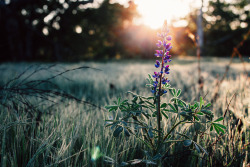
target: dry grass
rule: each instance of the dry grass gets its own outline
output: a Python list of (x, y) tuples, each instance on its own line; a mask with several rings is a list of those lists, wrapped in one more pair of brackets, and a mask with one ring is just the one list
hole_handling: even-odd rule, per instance
[[(52, 108), (48, 109), (47, 105), (52, 103), (48, 101), (44, 101), (39, 107), (39, 111), (43, 113), (39, 121), (35, 119), (37, 115), (33, 113), (32, 117), (25, 111), (30, 108), (16, 101), (15, 107), (11, 107), (7, 108), (2, 106), (0, 114), (0, 128), (1, 166), (43, 166), (106, 166), (101, 157), (96, 161), (91, 161), (91, 150), (97, 146), (99, 146), (101, 154), (111, 157), (120, 162), (142, 157), (142, 152), (139, 148), (140, 143), (136, 142), (134, 138), (127, 139), (121, 138), (117, 140), (112, 137), (110, 129), (104, 129), (104, 119), (113, 114), (107, 112), (100, 108), (78, 103), (71, 99), (64, 97), (59, 98), (66, 98)], [(90, 62), (85, 62), (73, 64), (60, 64), (52, 67), (48, 70), (41, 70), (26, 80), (40, 80), (49, 78), (65, 70), (85, 66), (100, 69), (101, 71), (90, 69), (81, 69), (69, 72), (63, 75), (50, 80), (59, 87), (53, 87), (53, 90), (62, 90), (66, 93), (72, 94), (79, 99), (89, 102), (101, 107), (113, 103), (112, 101), (118, 97), (125, 97), (127, 91), (132, 91), (142, 95), (149, 95), (150, 91), (145, 87), (147, 74), (153, 72), (154, 68), (153, 61), (133, 62), (135, 61), (123, 61), (121, 62), (110, 62), (106, 63)], [(200, 140), (204, 146), (211, 153), (204, 161), (204, 155), (197, 155), (198, 158), (192, 158), (186, 161), (192, 164), (201, 164), (208, 166), (216, 166), (224, 165), (243, 166), (250, 162), (249, 151), (250, 131), (249, 133), (250, 119), (249, 109), (250, 105), (250, 78), (244, 74), (244, 70), (241, 63), (236, 63), (232, 64), (226, 78), (220, 86), (217, 99), (213, 104), (213, 110), (216, 116), (221, 116), (227, 111), (225, 124), (228, 128), (225, 136), (219, 136), (213, 133), (209, 134), (207, 138)], [(172, 64), (169, 78), (172, 86), (183, 90), (182, 98), (189, 101), (193, 101), (197, 100), (199, 95), (197, 82), (198, 80), (197, 65), (194, 59), (180, 59), (172, 61)], [(210, 59), (201, 61), (201, 74), (204, 78), (204, 90), (203, 95), (206, 96), (206, 100), (210, 101), (213, 97), (218, 76), (220, 77), (224, 74), (226, 65), (228, 60), (224, 59)], [(33, 64), (25, 63), (9, 63), (0, 65), (0, 71), (2, 78), (1, 84), (7, 83), (11, 79), (18, 75)], [(33, 72), (37, 68), (33, 65), (22, 77), (24, 78)], [(32, 97), (29, 101), (33, 104), (43, 100)], [(52, 89), (48, 83), (40, 86), (41, 89)], [(172, 150), (173, 155), (181, 148), (182, 144)], [(246, 63), (246, 67), (248, 72), (250, 71), (250, 63)], [(40, 64), (41, 67), (47, 67), (52, 64)], [(174, 159), (169, 159), (170, 164), (178, 159), (178, 157)], [(239, 120), (243, 122), (241, 129), (236, 127), (240, 125)], [(168, 94), (163, 101), (168, 99)], [(5, 96), (1, 96), (2, 101)], [(176, 163), (177, 166), (182, 163)], [(228, 104), (231, 99), (230, 106)]]

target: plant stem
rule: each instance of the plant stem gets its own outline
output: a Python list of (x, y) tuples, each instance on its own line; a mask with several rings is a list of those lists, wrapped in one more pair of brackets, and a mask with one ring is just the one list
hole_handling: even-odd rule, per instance
[[(160, 119), (161, 121), (160, 117), (161, 119), (160, 106), (161, 102), (160, 104), (161, 90), (162, 74), (163, 76), (162, 72), (160, 75), (159, 90), (158, 95), (157, 99), (158, 97), (157, 104), (157, 118), (158, 134), (158, 150), (161, 142), (161, 137), (162, 139), (161, 134), (161, 123)], [(165, 52), (165, 48), (164, 47), (163, 53), (161, 65), (161, 72), (163, 71), (164, 61), (163, 57), (164, 57)]]
[(163, 139), (163, 142), (166, 140), (171, 133), (177, 126), (183, 122), (185, 121), (179, 121), (178, 123), (174, 125), (168, 133)]

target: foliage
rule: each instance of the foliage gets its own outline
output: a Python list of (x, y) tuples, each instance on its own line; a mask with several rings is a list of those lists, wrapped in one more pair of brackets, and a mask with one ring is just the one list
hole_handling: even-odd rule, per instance
[[(209, 49), (210, 50), (206, 50), (208, 55), (222, 55), (220, 56), (230, 55), (232, 52), (234, 47), (241, 41), (245, 34), (249, 31), (250, 13), (248, 9), (249, 7), (249, 0), (238, 0), (229, 2), (217, 0), (215, 1), (209, 1), (209, 5), (208, 12), (206, 12), (204, 16), (205, 18), (205, 27), (207, 41), (206, 43)], [(246, 43), (240, 50), (241, 54), (248, 55), (250, 52), (249, 48), (247, 46), (250, 44), (248, 39)], [(216, 49), (210, 49), (216, 47)]]
[(0, 27), (0, 34), (2, 37), (0, 47), (5, 47), (1, 55), (1, 61), (12, 60), (12, 61), (23, 60), (29, 61), (33, 60), (54, 61), (74, 61), (84, 59), (95, 59), (102, 58), (102, 59), (116, 56), (119, 52), (124, 53), (124, 48), (121, 43), (124, 39), (124, 22), (130, 24), (134, 17), (137, 16), (136, 5), (131, 2), (128, 8), (118, 3), (112, 3), (108, 0), (103, 1), (98, 7), (98, 5), (94, 8), (86, 8), (87, 4), (95, 2), (93, 0), (85, 1), (78, 0), (76, 1), (67, 0), (63, 1), (57, 0), (37, 1), (21, 0), (18, 2), (11, 0), (7, 5), (3, 2), (0, 3), (1, 15), (4, 15), (0, 19), (1, 24), (5, 26)]
[[(147, 164), (162, 165), (166, 163), (166, 159), (172, 146), (177, 142), (183, 142), (184, 146), (197, 151), (199, 153), (204, 153), (208, 156), (208, 152), (198, 143), (198, 139), (201, 138), (206, 137), (206, 132), (209, 128), (211, 131), (215, 130), (218, 134), (223, 133), (224, 135), (226, 127), (218, 122), (223, 121), (223, 117), (214, 120), (214, 114), (209, 108), (212, 103), (205, 103), (201, 96), (199, 102), (189, 103), (185, 102), (179, 98), (181, 94), (181, 90), (179, 89), (172, 88), (167, 77), (169, 73), (169, 65), (164, 65), (171, 61), (169, 52), (172, 48), (171, 43), (167, 43), (172, 39), (165, 23), (160, 34), (157, 35), (161, 38), (156, 44), (159, 50), (156, 50), (155, 57), (160, 57), (160, 61), (156, 60), (155, 68), (160, 69), (160, 72), (154, 72), (154, 75), (149, 75), (147, 86), (150, 88), (153, 95), (148, 97), (138, 95), (134, 93), (130, 92), (133, 96), (133, 100), (121, 100), (121, 98), (114, 102), (114, 105), (105, 106), (109, 112), (113, 111), (117, 113), (122, 112), (122, 116), (120, 117), (116, 114), (115, 118), (105, 120), (107, 123), (106, 127), (111, 127), (114, 131), (113, 136), (117, 138), (122, 133), (126, 136), (134, 135), (147, 148), (142, 151), (146, 154), (142, 159), (138, 159), (126, 162), (122, 162), (121, 166), (143, 163)], [(168, 89), (173, 97), (167, 102), (162, 102), (161, 99), (167, 92)], [(170, 126), (166, 129), (162, 127), (163, 123), (163, 118), (169, 121)], [(178, 129), (181, 125), (184, 129)], [(169, 120), (169, 117), (174, 118)]]

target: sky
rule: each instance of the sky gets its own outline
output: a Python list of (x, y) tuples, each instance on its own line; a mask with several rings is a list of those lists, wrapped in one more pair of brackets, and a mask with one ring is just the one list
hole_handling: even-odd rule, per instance
[[(200, 6), (199, 0), (148, 0), (135, 0), (135, 2), (138, 6), (137, 8), (142, 17), (140, 22), (154, 29), (161, 27), (165, 19), (166, 20), (171, 23), (171, 20), (176, 19), (183, 17), (189, 13), (191, 9), (191, 8), (198, 7)], [(180, 21), (177, 26), (185, 26), (186, 22), (184, 21)]]

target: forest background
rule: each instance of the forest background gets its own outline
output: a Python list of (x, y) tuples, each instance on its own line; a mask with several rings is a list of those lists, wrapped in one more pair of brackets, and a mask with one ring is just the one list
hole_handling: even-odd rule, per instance
[[(138, 24), (137, 21), (141, 17), (137, 9), (137, 5), (132, 0), (122, 4), (117, 1), (106, 0), (102, 1), (58, 0), (46, 0), (42, 1), (36, 0), (0, 0), (0, 46), (1, 50), (0, 61), (44, 61), (48, 62), (59, 61), (65, 61), (99, 60), (122, 59), (138, 58), (143, 59), (150, 59), (154, 53), (157, 29), (153, 29), (142, 24)], [(202, 56), (216, 56), (221, 57), (230, 56), (235, 46), (242, 40), (249, 30), (250, 16), (250, 5), (249, 0), (240, 0), (230, 1), (212, 0), (206, 2), (202, 9), (202, 41), (204, 41), (201, 47), (202, 51)], [(197, 24), (200, 8), (192, 7), (191, 3), (189, 14), (181, 18), (177, 18), (170, 21), (170, 29), (173, 35), (173, 41), (174, 47), (172, 53), (174, 55), (196, 55), (195, 39), (197, 40)], [(249, 56), (250, 52), (250, 40), (246, 39), (244, 45), (239, 48), (239, 52), (243, 55)], [(186, 23), (178, 26), (181, 21)]]

